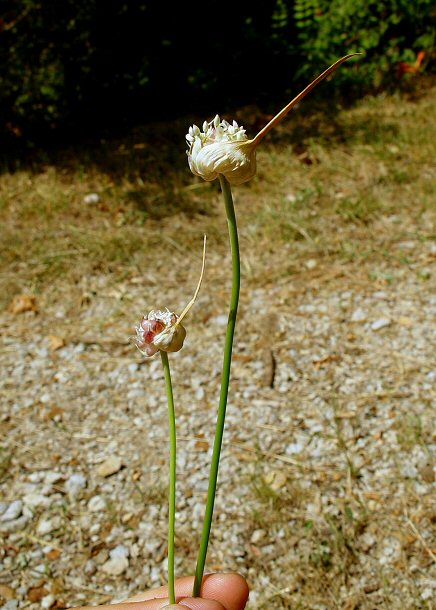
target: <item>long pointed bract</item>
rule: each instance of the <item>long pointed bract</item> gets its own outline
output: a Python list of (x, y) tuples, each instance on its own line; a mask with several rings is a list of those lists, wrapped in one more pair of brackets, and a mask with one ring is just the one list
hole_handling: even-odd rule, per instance
[(262, 139), (289, 113), (291, 109), (295, 107), (304, 97), (322, 81), (339, 67), (340, 65), (353, 56), (360, 55), (360, 53), (354, 53), (345, 56), (337, 61), (321, 74), (313, 81), (278, 113), (255, 137), (251, 142), (257, 146)]
[(179, 324), (194, 304), (198, 295), (200, 289), (204, 274), (205, 267), (206, 251), (206, 244), (207, 238), (204, 234), (203, 253), (202, 266), (199, 280), (193, 297), (191, 300), (186, 306), (177, 320), (176, 325)]

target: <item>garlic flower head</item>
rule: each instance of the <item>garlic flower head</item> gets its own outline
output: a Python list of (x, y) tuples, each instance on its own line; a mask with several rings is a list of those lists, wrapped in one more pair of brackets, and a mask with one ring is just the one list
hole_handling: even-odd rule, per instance
[(160, 350), (167, 352), (174, 352), (178, 351), (182, 348), (186, 334), (185, 328), (180, 324), (178, 316), (166, 308), (165, 311), (155, 310), (150, 311), (142, 320), (140, 325), (136, 327), (136, 338), (134, 338), (135, 343), (141, 353), (149, 357), (152, 356)]
[(213, 181), (220, 175), (224, 176), (230, 184), (239, 185), (249, 180), (256, 174), (256, 148), (264, 137), (314, 88), (323, 80), (335, 71), (339, 66), (350, 58), (361, 53), (352, 53), (341, 58), (324, 71), (282, 109), (253, 139), (249, 140), (246, 135), (244, 127), (239, 127), (235, 120), (231, 125), (217, 115), (212, 121), (203, 123), (201, 132), (198, 126), (193, 125), (186, 136), (188, 147), (187, 154), (190, 168), (193, 173), (207, 181)]
[(216, 115), (212, 121), (203, 123), (202, 132), (197, 125), (193, 125), (186, 136), (188, 148), (187, 152), (189, 165), (192, 172), (207, 181), (214, 181), (219, 174), (224, 175), (230, 184), (241, 184), (251, 179), (256, 174), (256, 162), (255, 147), (247, 137), (244, 128), (235, 121), (231, 124)]

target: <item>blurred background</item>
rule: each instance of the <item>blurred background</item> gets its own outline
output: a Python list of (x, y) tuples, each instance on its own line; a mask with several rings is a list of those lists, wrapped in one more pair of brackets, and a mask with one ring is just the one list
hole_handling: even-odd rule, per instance
[[(318, 72), (344, 54), (358, 51), (365, 54), (361, 61), (348, 63), (335, 78), (335, 92), (347, 95), (348, 100), (379, 89), (400, 86), (406, 73), (432, 70), (435, 33), (435, 6), (433, 0), (420, 0), (412, 3), (407, 0), (267, 0), (261, 3), (224, 1), (173, 3), (84, 0), (64, 1), (17, 0), (2, 2), (0, 25), (0, 123), (3, 143), (22, 141), (48, 144), (48, 137), (67, 142), (69, 138), (108, 131), (119, 134), (125, 127), (158, 119), (170, 119), (195, 111), (206, 115), (237, 106), (255, 103), (266, 110), (273, 101), (283, 100), (291, 88), (307, 82)], [(324, 87), (323, 96), (330, 97), (331, 91)]]

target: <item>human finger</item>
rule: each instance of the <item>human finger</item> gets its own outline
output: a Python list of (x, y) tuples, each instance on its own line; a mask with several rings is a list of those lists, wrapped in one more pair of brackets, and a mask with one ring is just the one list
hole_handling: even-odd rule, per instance
[(226, 610), (222, 604), (214, 600), (210, 600), (202, 598), (186, 598), (181, 600), (178, 604), (172, 604), (164, 607), (162, 610), (182, 610), (186, 609), (193, 610)]
[[(200, 596), (204, 599), (217, 601), (227, 610), (243, 610), (246, 604), (249, 592), (247, 583), (243, 577), (235, 573), (229, 573), (225, 574), (212, 574), (206, 575), (203, 579)], [(176, 580), (175, 584), (176, 596), (179, 599), (186, 599), (192, 595), (192, 590), (194, 581), (194, 577), (184, 577)], [(133, 602), (151, 600), (169, 596), (167, 585), (159, 588), (147, 591), (130, 598), (126, 601)]]
[[(168, 598), (163, 597), (141, 602), (125, 602), (117, 604), (113, 604), (97, 606), (89, 606), (77, 608), (73, 610), (160, 610), (168, 606), (170, 602)], [(180, 609), (178, 610), (183, 610), (183, 606), (179, 606), (175, 606)]]
[(179, 610), (227, 610), (220, 602), (213, 600), (201, 598), (187, 598), (181, 599), (179, 603), (169, 605), (169, 599), (165, 597), (142, 601), (130, 602), (100, 606), (92, 608), (87, 606), (75, 610), (168, 610), (172, 609)]

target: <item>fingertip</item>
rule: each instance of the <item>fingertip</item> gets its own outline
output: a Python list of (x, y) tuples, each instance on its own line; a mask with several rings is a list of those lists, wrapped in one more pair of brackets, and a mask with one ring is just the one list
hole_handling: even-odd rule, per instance
[[(215, 600), (221, 610), (243, 610), (248, 599), (249, 591), (248, 586), (244, 578), (236, 573), (213, 573), (204, 576), (201, 591), (201, 598), (197, 598), (197, 602), (195, 606), (191, 598), (187, 601), (189, 596), (192, 595), (192, 590), (194, 581), (194, 577), (184, 577), (176, 580), (176, 595), (178, 600), (184, 600), (174, 607), (181, 608), (181, 606), (193, 610), (205, 610), (209, 607), (203, 605), (205, 600)], [(168, 588), (164, 586), (141, 593), (130, 598), (124, 602), (147, 602), (149, 605), (145, 607), (155, 610), (166, 608), (167, 609), (175, 606), (169, 604), (168, 595)], [(203, 604), (198, 606), (199, 602)]]
[(201, 595), (207, 598), (219, 600), (224, 607), (228, 610), (243, 610), (247, 602), (249, 594), (249, 589), (246, 581), (239, 573), (215, 573), (204, 577), (202, 588)]
[(235, 587), (239, 590), (240, 594), (240, 601), (243, 602), (242, 608), (244, 608), (248, 600), (249, 596), (249, 587), (246, 579), (237, 573), (229, 575), (234, 579)]
[(247, 581), (240, 574), (236, 573), (229, 573), (227, 577), (226, 581), (229, 587), (233, 591), (234, 599), (234, 610), (241, 610), (245, 607), (249, 597), (249, 589)]

